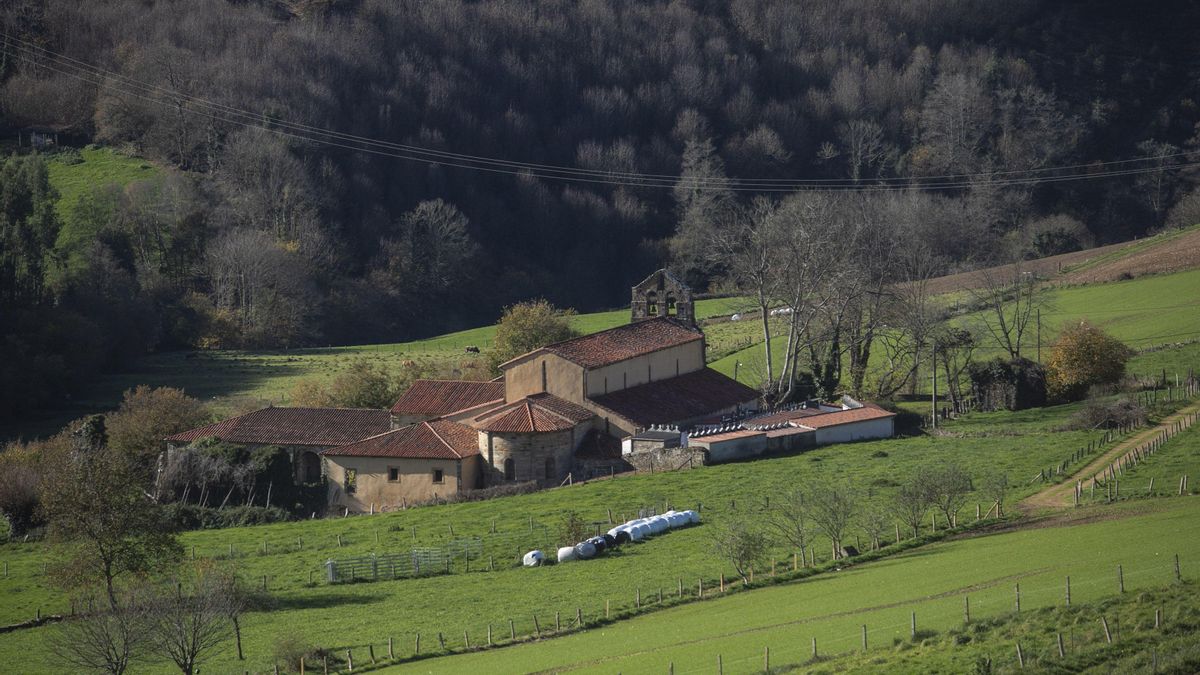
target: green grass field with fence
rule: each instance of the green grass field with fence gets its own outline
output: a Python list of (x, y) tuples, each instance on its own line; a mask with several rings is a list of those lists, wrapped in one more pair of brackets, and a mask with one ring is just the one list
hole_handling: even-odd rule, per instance
[[(1081, 518), (1079, 522), (988, 536), (967, 536), (814, 578), (721, 597), (668, 609), (598, 629), (490, 652), (484, 651), (415, 662), (386, 672), (463, 672), (478, 668), (497, 673), (547, 671), (650, 673), (716, 672), (719, 656), (725, 673), (762, 672), (764, 665), (803, 664), (811, 659), (814, 639), (819, 657), (861, 653), (865, 626), (867, 649), (863, 659), (883, 671), (896, 665), (891, 659), (899, 644), (912, 644), (915, 620), (918, 643), (952, 631), (971, 636), (971, 623), (984, 624), (1010, 617), (1019, 611), (1052, 610), (1071, 620), (1056, 629), (1067, 634), (1065, 647), (1074, 652), (1080, 642), (1095, 642), (1097, 626), (1079, 627), (1067, 605), (1068, 585), (1071, 605), (1094, 605), (1116, 597), (1159, 592), (1177, 584), (1175, 561), (1178, 554), (1182, 578), (1194, 580), (1200, 565), (1200, 504), (1191, 499), (1163, 500), (1137, 514), (1127, 505)], [(1025, 659), (1051, 662), (1057, 645), (1054, 632), (1022, 635)], [(1017, 669), (1015, 642), (979, 642), (973, 653), (988, 653), (1006, 671)], [(601, 611), (593, 600), (584, 611), (585, 620)], [(1165, 621), (1171, 622), (1185, 608), (1174, 604)], [(944, 655), (952, 665), (968, 654)], [(1089, 618), (1094, 609), (1079, 612)], [(461, 634), (455, 647), (463, 647)]]
[[(733, 516), (762, 517), (793, 485), (807, 479), (843, 479), (855, 485), (868, 500), (883, 504), (907, 475), (924, 465), (958, 461), (975, 480), (1000, 472), (1010, 476), (1010, 503), (1055, 481), (1052, 470), (1090, 444), (1098, 454), (1100, 432), (1062, 431), (1080, 404), (1011, 413), (974, 414), (948, 423), (940, 437), (927, 435), (826, 447), (798, 455), (674, 472), (624, 476), (530, 494), (377, 514), (183, 533), (184, 556), (233, 563), (250, 585), (266, 587), (276, 603), (271, 611), (255, 612), (244, 619), (248, 668), (267, 669), (277, 636), (286, 634), (326, 648), (360, 648), (394, 638), (408, 644), (421, 632), (431, 647), (438, 633), (461, 640), (464, 631), (482, 640), (487, 623), (507, 634), (509, 618), (519, 638), (535, 634), (534, 614), (546, 625), (569, 621), (585, 604), (594, 616), (598, 602), (618, 586), (641, 589), (647, 608), (656, 603), (660, 588), (669, 603), (682, 578), (690, 589), (700, 577), (714, 587), (734, 573), (712, 552), (711, 529)], [(648, 509), (662, 511), (669, 507), (700, 509), (704, 523), (631, 545), (596, 560), (531, 570), (518, 567), (518, 555), (534, 547), (549, 551), (562, 543), (561, 514), (575, 510), (590, 531), (605, 530)], [(53, 548), (42, 542), (0, 544), (0, 562), (6, 566), (0, 624), (18, 623), (37, 616), (70, 613), (68, 598), (49, 587), (43, 566), (53, 560)], [(43, 648), (53, 625), (0, 636), (0, 659), (29, 652), (33, 673), (51, 663)], [(388, 564), (368, 566), (371, 555), (413, 557), (414, 551), (452, 553), (427, 565), (416, 579), (401, 563), (396, 581)], [(328, 583), (326, 561), (355, 565), (353, 583)], [(767, 554), (782, 570), (792, 565), (794, 550), (776, 539)], [(971, 495), (960, 517), (973, 522), (977, 506), (987, 512), (990, 504), (982, 495)], [(628, 612), (636, 600), (632, 593), (610, 598), (613, 612)], [(818, 536), (813, 543), (817, 565), (829, 562), (830, 544)], [(862, 547), (866, 537), (853, 529), (847, 542)], [(227, 669), (237, 666), (227, 654), (212, 664)]]

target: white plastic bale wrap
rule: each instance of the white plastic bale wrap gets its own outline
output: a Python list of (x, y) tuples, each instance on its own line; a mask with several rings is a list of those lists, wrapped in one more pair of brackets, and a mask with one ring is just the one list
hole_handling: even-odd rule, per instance
[(606, 533), (612, 536), (616, 536), (618, 532), (622, 531), (624, 526), (617, 526), (611, 529)]
[(524, 566), (530, 567), (539, 566), (544, 560), (544, 555), (542, 551), (538, 550), (533, 550), (526, 553), (523, 557), (522, 561)]
[(654, 534), (659, 534), (669, 530), (669, 525), (667, 519), (662, 517), (657, 517), (652, 519), (651, 518), (650, 526)]
[(576, 560), (578, 559), (576, 549), (574, 546), (569, 546), (565, 547), (560, 547), (557, 552), (557, 558), (558, 562), (562, 563)]
[(581, 559), (589, 559), (595, 557), (597, 553), (596, 546), (589, 542), (584, 541), (578, 544), (574, 547), (577, 557)]

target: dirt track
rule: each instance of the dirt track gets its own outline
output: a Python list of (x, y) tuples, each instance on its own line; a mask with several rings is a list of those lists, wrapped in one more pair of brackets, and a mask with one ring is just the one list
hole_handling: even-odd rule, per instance
[(1057, 509), (1069, 506), (1076, 481), (1090, 479), (1118, 459), (1126, 455), (1190, 413), (1200, 412), (1200, 401), (1189, 405), (1163, 419), (1158, 425), (1146, 428), (1130, 436), (1074, 473), (1061, 483), (1051, 485), (1018, 503), (1016, 508), (1025, 513), (1032, 513), (1042, 509)]

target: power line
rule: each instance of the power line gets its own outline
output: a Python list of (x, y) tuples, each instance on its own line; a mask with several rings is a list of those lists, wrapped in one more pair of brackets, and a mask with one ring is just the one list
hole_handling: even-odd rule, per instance
[[(1190, 156), (1185, 152), (1165, 155), (1035, 169), (969, 174), (949, 174), (942, 176), (886, 178), (877, 183), (861, 184), (839, 179), (751, 179), (695, 177), (606, 171), (524, 162), (456, 153), (379, 140), (294, 122), (218, 103), (127, 77), (5, 34), (19, 51), (13, 55), (35, 66), (163, 106), (179, 109), (184, 102), (198, 107), (181, 108), (186, 112), (222, 122), (258, 129), (289, 138), (355, 151), (445, 166), (520, 176), (621, 186), (671, 188), (678, 186), (701, 190), (714, 189), (755, 192), (772, 192), (819, 188), (825, 191), (861, 191), (865, 192), (958, 189), (986, 186), (1030, 185), (1132, 175), (1200, 165), (1200, 160), (1164, 166), (1141, 167), (1095, 171), (1098, 166), (1114, 166)], [(1094, 169), (1083, 173), (1043, 176), (1033, 174), (1083, 168)], [(52, 65), (39, 61), (38, 57), (48, 59)]]

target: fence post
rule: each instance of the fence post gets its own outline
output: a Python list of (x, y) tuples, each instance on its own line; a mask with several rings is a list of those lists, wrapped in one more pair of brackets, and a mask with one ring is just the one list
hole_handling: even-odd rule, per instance
[(862, 634), (862, 648), (865, 653), (868, 648), (867, 631), (867, 627), (864, 623), (861, 628)]
[(414, 655), (419, 655), (420, 651), (420, 633), (416, 633), (415, 638)]
[(1177, 553), (1174, 556), (1174, 568), (1175, 578), (1177, 582), (1181, 581), (1181, 576), (1179, 556)]
[(348, 667), (348, 671), (352, 672), (354, 668), (353, 663), (352, 653), (350, 649), (347, 649), (346, 652), (347, 663)]
[(1124, 593), (1125, 591), (1123, 579), (1123, 570), (1122, 565), (1118, 564), (1117, 569), (1118, 585), (1119, 593)]
[(1021, 610), (1021, 603), (1020, 586), (1018, 582), (1015, 586), (1015, 610), (1018, 614)]
[(1101, 620), (1107, 643), (1112, 643), (1112, 639), (1108, 624), (1105, 617), (1102, 615)]
[(388, 656), (389, 660), (394, 659), (394, 653), (393, 638), (389, 636), (388, 641)]
[(969, 625), (970, 621), (970, 613), (969, 596), (964, 596), (964, 623)]
[(764, 671), (769, 673), (770, 669), (769, 661), (769, 647), (764, 647)]
[(817, 659), (818, 655), (817, 644), (817, 640), (815, 636), (812, 639), (812, 658), (813, 660)]
[(1070, 607), (1071, 601), (1071, 595), (1070, 576), (1068, 575), (1065, 582), (1065, 595), (1066, 605)]
[(916, 625), (916, 616), (914, 610), (911, 614), (911, 623), (910, 628), (911, 638), (915, 643), (917, 630)]
[(1020, 669), (1025, 667), (1025, 663), (1021, 647), (1019, 641), (1016, 644), (1016, 650)]
[(1057, 641), (1058, 653), (1060, 658), (1065, 658), (1065, 654), (1063, 638), (1061, 633), (1057, 633)]
[(510, 634), (510, 640), (515, 641), (515, 625), (513, 620), (509, 618)]

